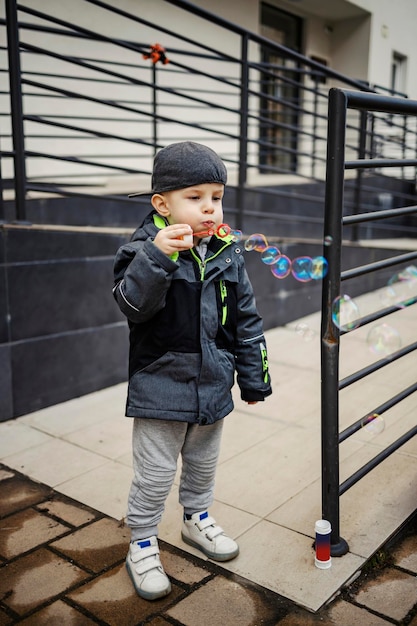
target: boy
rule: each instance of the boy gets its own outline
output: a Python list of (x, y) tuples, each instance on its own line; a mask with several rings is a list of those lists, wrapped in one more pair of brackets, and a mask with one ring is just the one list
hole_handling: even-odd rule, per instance
[(228, 236), (205, 236), (208, 231), (214, 231), (223, 221), (222, 201), (227, 174), (224, 164), (215, 152), (203, 145), (188, 141), (169, 145), (156, 155), (153, 169), (151, 199), (153, 210), (133, 235), (131, 241), (119, 249), (115, 261), (115, 284), (113, 292), (120, 308), (128, 319), (130, 330), (129, 379), (126, 415), (133, 418), (133, 460), (134, 476), (129, 496), (127, 520), (132, 535), (126, 566), (136, 590), (141, 597), (151, 600), (167, 595), (172, 588), (161, 564), (157, 540), (158, 528), (166, 500), (173, 483), (180, 453), (183, 461), (179, 498), (184, 510), (182, 537), (185, 542), (199, 549), (211, 559), (224, 561), (234, 558), (240, 552), (237, 543), (225, 534), (208, 512), (212, 501), (223, 419), (233, 408), (231, 392), (236, 371), (242, 399), (251, 404), (264, 399), (271, 391), (262, 321), (256, 309), (252, 288), (246, 273), (241, 247)]

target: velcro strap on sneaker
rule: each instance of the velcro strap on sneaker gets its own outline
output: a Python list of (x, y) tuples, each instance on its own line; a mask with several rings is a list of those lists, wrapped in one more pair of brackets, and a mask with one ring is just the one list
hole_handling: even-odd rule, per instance
[(215, 520), (211, 517), (208, 517), (198, 522), (197, 521), (197, 526), (201, 532), (207, 529), (206, 536), (210, 539), (212, 539), (219, 535), (224, 533), (222, 528), (216, 524)]
[(149, 547), (140, 549), (131, 554), (131, 560), (136, 563), (137, 562), (141, 561), (146, 558), (159, 555), (159, 547), (157, 546), (151, 546)]
[(162, 568), (162, 565), (158, 557), (154, 558), (156, 559), (150, 559), (147, 561), (140, 561), (139, 563), (135, 564), (135, 570), (137, 574), (141, 575), (151, 570), (159, 568)]
[(208, 539), (212, 540), (216, 537), (224, 533), (223, 529), (219, 526), (216, 525), (206, 530), (206, 535)]
[(207, 517), (203, 519), (196, 522), (196, 524), (199, 530), (203, 530), (210, 526), (212, 526), (217, 525), (215, 521), (212, 517), (208, 516)]

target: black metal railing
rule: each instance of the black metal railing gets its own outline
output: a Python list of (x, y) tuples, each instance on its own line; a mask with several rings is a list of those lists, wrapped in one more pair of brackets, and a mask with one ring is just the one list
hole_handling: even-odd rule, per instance
[[(324, 245), (324, 255), (328, 263), (328, 273), (323, 282), (321, 345), (322, 391), (322, 513), (324, 518), (330, 520), (332, 527), (331, 549), (333, 555), (339, 556), (347, 552), (348, 544), (340, 535), (340, 496), (416, 434), (417, 424), (411, 428), (343, 482), (339, 485), (339, 445), (364, 426), (380, 419), (381, 415), (416, 391), (417, 384), (413, 383), (382, 404), (373, 408), (339, 433), (339, 392), (385, 367), (414, 352), (417, 348), (417, 341), (412, 341), (404, 347), (384, 352), (383, 348), (397, 347), (383, 344), (379, 347), (383, 357), (341, 380), (339, 373), (340, 351), (340, 336), (352, 333), (370, 323), (376, 321), (417, 303), (417, 267), (413, 264), (417, 259), (417, 251), (396, 255), (342, 271), (342, 254), (344, 230), (357, 224), (407, 215), (417, 214), (417, 205), (377, 211), (343, 215), (345, 179), (345, 172), (351, 170), (359, 171), (374, 168), (416, 166), (416, 159), (386, 158), (364, 158), (364, 151), (359, 159), (346, 161), (346, 143), (348, 111), (352, 109), (371, 114), (384, 113), (396, 116), (400, 114), (409, 118), (410, 123), (417, 118), (417, 102), (388, 96), (332, 88), (329, 95), (328, 139), (324, 239), (329, 245)], [(398, 300), (390, 306), (383, 306), (362, 317), (356, 307), (346, 314), (341, 311), (343, 303), (353, 307), (353, 301), (342, 292), (342, 282), (368, 274), (375, 274), (397, 267), (401, 269), (409, 291), (404, 299), (397, 297), (405, 295), (400, 290), (394, 299)], [(395, 290), (396, 281), (390, 278), (386, 289)], [(411, 375), (415, 380), (415, 364)]]
[[(2, 111), (2, 130), (11, 119), (11, 133), (1, 132), (3, 187), (14, 186), (15, 219), (26, 220), (28, 194), (72, 196), (76, 187), (84, 193), (131, 203), (126, 194), (137, 187), (136, 181), (149, 176), (154, 152), (171, 141), (190, 139), (205, 142), (217, 149), (227, 164), (235, 192), (228, 209), (240, 228), (244, 228), (246, 215), (276, 221), (276, 235), (285, 236), (287, 225), (287, 200), (297, 198), (297, 211), (291, 218), (301, 223), (310, 214), (312, 224), (322, 219), (326, 154), (328, 88), (334, 83), (368, 92), (381, 89), (347, 77), (298, 53), (187, 2), (166, 0), (167, 19), (161, 11), (156, 24), (142, 17), (98, 0), (83, 0), (90, 19), (85, 20), (83, 11), (70, 23), (58, 3), (51, 13), (12, 0), (5, 0), (6, 17), (0, 23), (8, 32), (8, 67), (2, 69), (10, 74), (10, 111)], [(350, 156), (386, 157), (393, 149), (412, 160), (416, 155), (416, 127), (400, 116), (371, 113), (365, 118), (353, 110), (347, 123), (346, 150)], [(348, 210), (373, 210), (384, 202), (412, 204), (416, 169), (408, 164), (398, 172), (374, 169), (347, 181), (345, 204)], [(189, 28), (172, 28), (172, 23), (187, 23), (184, 19), (169, 20), (174, 11), (176, 18), (186, 15), (196, 21), (200, 33), (210, 28), (215, 42), (226, 42), (218, 48), (190, 37)], [(169, 64), (144, 59), (155, 36), (165, 45)], [(374, 234), (403, 232), (403, 224), (378, 225)], [(262, 62), (268, 52), (282, 62), (274, 64)], [(117, 180), (125, 183), (123, 194), (115, 190)], [(349, 230), (352, 240), (360, 236), (359, 228)], [(104, 27), (106, 20), (112, 23), (111, 32)], [(393, 193), (391, 180), (399, 181)]]

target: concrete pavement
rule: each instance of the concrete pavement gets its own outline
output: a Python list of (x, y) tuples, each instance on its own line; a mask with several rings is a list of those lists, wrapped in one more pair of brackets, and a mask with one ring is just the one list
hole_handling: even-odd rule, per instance
[(129, 539), (128, 529), (121, 523), (48, 487), (4, 466), (0, 466), (0, 626), (22, 623), (26, 626), (59, 625), (86, 626), (96, 624), (116, 626), (150, 625), (205, 626), (309, 626), (315, 624), (345, 626), (381, 626), (389, 624), (417, 625), (417, 516), (408, 524), (391, 544), (377, 554), (372, 565), (365, 568), (360, 577), (341, 590), (337, 597), (317, 612), (312, 613), (283, 597), (241, 577), (230, 573), (212, 562), (204, 561), (161, 541), (161, 556), (172, 582), (172, 593), (166, 598), (153, 602), (148, 602), (137, 597), (126, 572), (124, 562)]

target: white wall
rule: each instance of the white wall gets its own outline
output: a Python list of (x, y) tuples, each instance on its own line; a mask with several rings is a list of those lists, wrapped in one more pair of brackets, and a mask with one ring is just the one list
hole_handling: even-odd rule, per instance
[(349, 0), (354, 4), (372, 13), (370, 32), (369, 62), (368, 79), (371, 83), (390, 86), (392, 53), (396, 52), (408, 57), (408, 72), (406, 80), (407, 93), (410, 98), (417, 99), (417, 74), (413, 70), (417, 62), (417, 40), (416, 36), (417, 14), (417, 2), (413, 0)]

